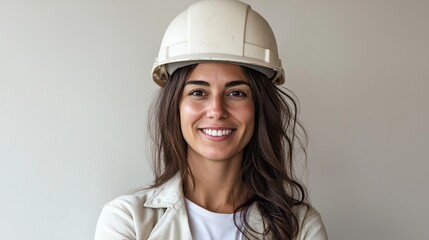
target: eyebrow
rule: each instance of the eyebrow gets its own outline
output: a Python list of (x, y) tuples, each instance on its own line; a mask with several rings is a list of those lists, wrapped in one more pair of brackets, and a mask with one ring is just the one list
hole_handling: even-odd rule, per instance
[[(225, 87), (231, 87), (244, 84), (245, 85), (250, 86), (249, 83), (243, 80), (232, 80), (234, 81), (227, 82), (225, 85)], [(208, 82), (200, 80), (190, 80), (185, 83), (185, 85), (192, 84), (204, 86), (210, 86), (210, 84)]]

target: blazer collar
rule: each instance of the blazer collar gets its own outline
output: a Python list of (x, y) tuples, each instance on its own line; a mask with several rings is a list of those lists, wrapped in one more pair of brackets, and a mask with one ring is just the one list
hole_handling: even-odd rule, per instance
[(178, 171), (175, 176), (162, 185), (152, 190), (153, 191), (152, 195), (144, 204), (145, 207), (154, 208), (173, 208), (180, 207), (184, 201), (183, 189), (181, 175)]

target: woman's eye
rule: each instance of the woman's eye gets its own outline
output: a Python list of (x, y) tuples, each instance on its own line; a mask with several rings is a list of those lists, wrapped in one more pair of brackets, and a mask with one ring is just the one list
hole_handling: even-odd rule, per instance
[(236, 90), (232, 90), (234, 91), (230, 91), (228, 94), (229, 96), (238, 97), (243, 97), (247, 96), (245, 92), (244, 91)]
[(189, 94), (189, 95), (194, 96), (204, 96), (206, 95), (204, 91), (200, 90), (192, 90)]

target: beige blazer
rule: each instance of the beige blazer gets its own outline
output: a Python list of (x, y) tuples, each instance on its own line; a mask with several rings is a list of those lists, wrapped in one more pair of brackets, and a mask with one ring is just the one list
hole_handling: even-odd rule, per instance
[[(181, 177), (178, 173), (177, 175), (161, 186), (156, 188), (141, 191), (135, 194), (131, 195), (122, 196), (106, 204), (100, 214), (95, 233), (95, 240), (120, 240), (124, 239), (129, 240), (192, 240), (183, 193)], [(327, 240), (327, 234), (320, 215), (317, 211), (310, 207), (304, 205), (294, 208), (300, 225), (300, 232), (296, 240)], [(252, 206), (249, 210), (248, 221), (250, 226), (259, 232), (263, 232), (263, 224), (261, 216), (256, 207)], [(271, 239), (267, 235), (264, 239)]]

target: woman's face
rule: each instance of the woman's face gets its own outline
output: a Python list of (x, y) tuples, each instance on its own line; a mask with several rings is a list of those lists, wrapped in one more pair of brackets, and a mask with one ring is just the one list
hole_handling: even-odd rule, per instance
[(206, 159), (219, 161), (233, 159), (241, 161), (243, 150), (250, 140), (254, 130), (254, 118), (255, 113), (251, 89), (239, 65), (220, 63), (200, 63), (192, 72), (186, 80), (179, 104), (180, 118), (180, 125), (182, 133), (188, 145), (188, 159)]

